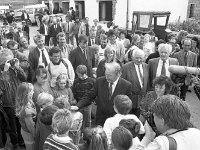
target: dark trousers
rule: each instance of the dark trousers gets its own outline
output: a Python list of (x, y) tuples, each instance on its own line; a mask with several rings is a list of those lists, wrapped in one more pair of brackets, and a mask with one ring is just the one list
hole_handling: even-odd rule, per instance
[(80, 111), (83, 115), (83, 123), (82, 126), (84, 130), (86, 127), (91, 127), (91, 113), (92, 105), (90, 105), (85, 107), (81, 109), (80, 110)]
[(181, 94), (180, 92), (180, 98), (185, 101), (186, 97), (186, 94), (189, 86), (187, 85), (185, 85), (185, 83), (181, 86), (180, 90)]
[(5, 146), (7, 140), (6, 133), (5, 127), (6, 129), (5, 125), (5, 121), (2, 114), (0, 112), (0, 149), (5, 147)]
[(141, 111), (140, 108), (133, 108), (130, 113), (131, 114), (133, 114), (136, 115), (139, 119)]
[(54, 41), (52, 41), (54, 46), (57, 46), (57, 42), (58, 44), (57, 40), (56, 36), (55, 38), (54, 36), (52, 40)]
[(77, 45), (78, 47), (78, 34), (75, 34), (75, 37)]
[(50, 40), (49, 35), (45, 35), (45, 45), (48, 46), (49, 46), (49, 38)]

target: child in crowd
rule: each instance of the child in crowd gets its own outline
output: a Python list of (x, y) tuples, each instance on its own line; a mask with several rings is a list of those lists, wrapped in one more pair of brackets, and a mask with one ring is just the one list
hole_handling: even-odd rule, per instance
[(34, 150), (34, 144), (35, 126), (35, 122), (36, 110), (34, 106), (34, 104), (32, 100), (33, 92), (33, 85), (29, 83), (24, 83), (21, 83), (18, 87), (16, 95), (16, 113), (19, 118), (19, 121), (21, 125), (21, 133), (24, 140), (25, 145), (27, 150)]
[(133, 137), (132, 141), (132, 145), (130, 149), (131, 150), (136, 150), (137, 146), (141, 144), (141, 143), (138, 137), (137, 136), (139, 132), (140, 128), (140, 126), (141, 126), (139, 122), (138, 122), (133, 119), (123, 119), (119, 122), (119, 126), (123, 126), (124, 127), (130, 131)]
[(80, 150), (108, 150), (107, 137), (102, 127), (100, 126), (96, 126), (98, 127), (90, 128), (85, 128), (84, 132), (83, 133), (83, 139), (85, 142), (84, 144), (80, 144), (79, 146)]
[(59, 149), (66, 150), (77, 150), (79, 149), (77, 145), (74, 144), (72, 140), (68, 135), (68, 133), (71, 127), (73, 122), (71, 113), (69, 110), (65, 109), (59, 109), (54, 115), (52, 121), (52, 127), (54, 131), (54, 134), (49, 135), (46, 140), (44, 144), (44, 150), (61, 150)]
[(105, 121), (104, 126), (103, 128), (107, 136), (108, 140), (108, 143), (110, 146), (111, 142), (111, 136), (112, 132), (115, 128), (119, 126), (119, 122), (123, 119), (133, 119), (138, 122), (140, 123), (140, 127), (139, 134), (143, 134), (145, 131), (144, 127), (141, 122), (136, 116), (132, 114), (128, 114), (132, 108), (132, 102), (129, 98), (128, 96), (124, 95), (117, 95), (114, 99), (114, 109), (117, 114), (114, 116), (109, 118)]
[(45, 107), (46, 107), (50, 105), (52, 105), (54, 100), (52, 95), (48, 93), (43, 92), (39, 94), (37, 99), (37, 103), (36, 107), (38, 115)]
[(129, 150), (132, 145), (132, 136), (131, 132), (127, 129), (121, 126), (117, 127), (113, 130), (112, 135), (112, 142), (115, 150)]
[(43, 150), (43, 146), (46, 139), (53, 131), (52, 126), (51, 128), (52, 122), (52, 118), (54, 114), (58, 109), (58, 107), (54, 105), (50, 105), (50, 106), (45, 107), (38, 116), (36, 127), (35, 142), (35, 150)]
[(68, 100), (70, 104), (74, 104), (76, 103), (74, 99), (72, 91), (69, 87), (69, 82), (68, 78), (66, 74), (61, 74), (57, 77), (56, 82), (56, 86), (53, 90), (53, 95), (55, 99), (59, 97), (65, 97), (66, 99), (67, 100)]
[(75, 98), (77, 102), (76, 106), (72, 106), (71, 109), (76, 110), (80, 110), (80, 111), (83, 115), (83, 129), (86, 127), (91, 127), (91, 104), (93, 100), (91, 97), (93, 96), (91, 94), (94, 92), (95, 88), (95, 79), (91, 78), (87, 76), (87, 67), (84, 65), (79, 65), (78, 67), (77, 65), (76, 72), (78, 77), (77, 80), (76, 78), (72, 87), (72, 90), (74, 94), (74, 98)]

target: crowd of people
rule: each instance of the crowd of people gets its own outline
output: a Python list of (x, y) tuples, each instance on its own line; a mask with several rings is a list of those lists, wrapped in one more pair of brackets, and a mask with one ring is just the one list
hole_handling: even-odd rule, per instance
[(33, 39), (36, 46), (29, 44), (29, 27), (25, 19), (20, 27), (3, 25), (1, 37), (0, 62), (0, 149), (3, 150), (8, 142), (7, 138), (9, 136), (12, 150), (17, 150), (25, 144), (27, 150), (120, 150), (171, 150), (172, 146), (179, 150), (196, 150), (199, 146), (198, 141), (200, 137), (200, 131), (194, 127), (190, 120), (191, 116), (189, 108), (186, 102), (186, 95), (189, 87), (192, 83), (199, 86), (200, 82), (197, 76), (176, 74), (168, 71), (169, 65), (177, 65), (189, 67), (199, 67), (199, 41), (196, 37), (189, 39), (185, 31), (180, 31), (177, 35), (169, 34), (166, 39), (158, 39), (155, 34), (151, 31), (145, 34), (140, 33), (132, 35), (131, 40), (126, 38), (126, 32), (120, 31), (118, 26), (109, 22), (106, 29), (101, 26), (97, 19), (93, 20), (93, 24), (90, 24), (88, 16), (81, 20), (77, 18), (72, 19), (69, 12), (64, 21), (59, 17), (50, 18), (46, 15), (42, 17), (42, 22), (39, 27), (39, 33), (34, 35)]

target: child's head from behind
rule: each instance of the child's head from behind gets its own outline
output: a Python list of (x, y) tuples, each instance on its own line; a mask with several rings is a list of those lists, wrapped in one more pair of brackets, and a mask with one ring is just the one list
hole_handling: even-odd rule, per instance
[(62, 90), (69, 87), (69, 82), (68, 78), (66, 74), (61, 74), (57, 77), (56, 81), (56, 85), (57, 83), (58, 88)]
[(87, 67), (84, 65), (79, 65), (78, 67), (77, 65), (76, 72), (76, 73), (79, 79), (84, 80), (86, 77), (87, 79)]
[(128, 96), (124, 95), (117, 95), (114, 99), (114, 108), (115, 112), (120, 114), (125, 115), (129, 113), (132, 108), (132, 102)]
[(43, 92), (39, 94), (37, 100), (37, 105), (42, 109), (43, 109), (48, 106), (53, 104), (53, 101), (54, 99), (52, 95), (48, 93)]
[(112, 133), (111, 139), (115, 149), (118, 150), (126, 150), (130, 149), (130, 148), (132, 145), (132, 135), (129, 130), (121, 126), (119, 126), (115, 128)]
[(72, 126), (72, 116), (70, 111), (66, 109), (58, 109), (54, 115), (53, 114), (52, 123), (52, 127), (55, 133), (59, 135), (62, 135), (68, 133), (69, 129), (70, 130)]
[(68, 97), (58, 97), (60, 98), (56, 98), (53, 104), (59, 108), (60, 109), (65, 109), (63, 108), (70, 110), (71, 106), (69, 102)]
[(132, 134), (133, 136), (134, 139), (138, 134), (140, 130), (141, 125), (139, 124), (141, 123), (137, 122), (133, 119), (123, 119), (119, 122), (119, 126), (122, 126), (129, 130)]
[(92, 133), (92, 134), (89, 146), (89, 150), (108, 150), (107, 137), (105, 132), (101, 126), (97, 126), (97, 127), (91, 129)]
[(35, 77), (34, 82), (36, 82), (43, 85), (47, 80), (47, 71), (44, 67), (40, 66), (39, 65), (39, 69), (38, 67), (35, 74)]
[(58, 109), (58, 107), (54, 105), (50, 105), (50, 106), (45, 107), (42, 111), (39, 116), (40, 121), (45, 125), (49, 126), (52, 125), (52, 118), (55, 113)]

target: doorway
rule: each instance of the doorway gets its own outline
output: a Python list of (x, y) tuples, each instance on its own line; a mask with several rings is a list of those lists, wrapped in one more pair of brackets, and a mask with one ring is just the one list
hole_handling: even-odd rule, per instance
[(112, 10), (113, 12), (112, 7), (112, 1), (100, 1), (99, 4), (99, 21), (112, 21)]
[(78, 12), (77, 16), (81, 19), (85, 18), (85, 2), (83, 1), (75, 1), (75, 11), (79, 10), (78, 11)]
[(67, 13), (69, 10), (69, 2), (62, 2), (62, 9), (64, 14), (68, 14)]

